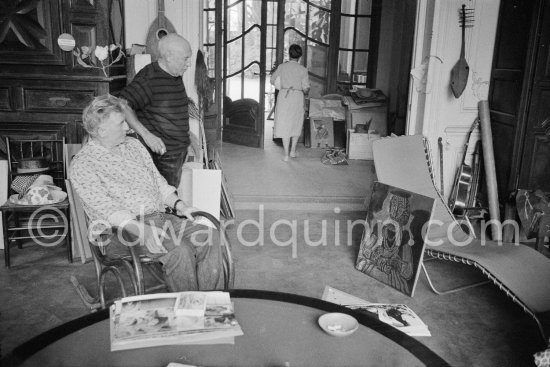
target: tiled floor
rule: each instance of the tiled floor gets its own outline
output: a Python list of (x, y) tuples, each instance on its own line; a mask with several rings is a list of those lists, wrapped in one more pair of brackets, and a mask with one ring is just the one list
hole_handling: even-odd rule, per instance
[(262, 202), (267, 208), (278, 209), (303, 209), (320, 208), (331, 209), (335, 205), (343, 209), (359, 210), (364, 209), (364, 199), (370, 195), (370, 191), (375, 175), (372, 161), (358, 160), (349, 160), (347, 165), (324, 165), (321, 160), (324, 150), (320, 149), (305, 148), (300, 144), (297, 151), (298, 157), (287, 162), (283, 161), (283, 150), (281, 146), (267, 142), (264, 149), (245, 147), (232, 144), (224, 143), (222, 154), (222, 163), (229, 188), (235, 199), (237, 208), (250, 208), (252, 204)]

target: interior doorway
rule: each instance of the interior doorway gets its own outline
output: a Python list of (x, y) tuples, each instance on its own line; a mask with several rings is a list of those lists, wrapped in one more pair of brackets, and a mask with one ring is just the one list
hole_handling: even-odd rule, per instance
[(269, 83), (265, 83), (274, 59), (275, 41), (268, 35), (273, 32), (272, 28), (276, 26), (274, 19), (276, 15), (278, 0), (263, 1), (259, 0), (205, 0), (204, 14), (205, 24), (205, 38), (204, 47), (209, 56), (210, 76), (215, 76), (218, 83), (216, 87), (222, 92), (218, 103), (223, 105), (224, 116), (221, 122), (223, 129), (223, 141), (253, 147), (263, 148), (265, 110), (271, 108), (269, 101)]
[[(265, 120), (273, 118), (274, 89), (269, 82), (270, 73), (278, 65), (288, 59), (287, 52), (289, 46), (294, 43), (299, 44), (304, 51), (301, 62), (309, 69), (311, 89), (309, 97), (318, 98), (328, 93), (344, 93), (354, 87), (375, 87), (376, 79), (382, 0), (361, 1), (355, 0), (205, 0), (205, 47), (210, 55), (215, 54), (219, 63), (212, 64), (212, 70), (218, 68), (224, 97), (223, 102), (226, 115), (223, 121), (224, 141), (262, 148), (266, 137), (265, 132), (271, 127), (265, 125)], [(226, 118), (236, 110), (239, 118)]]

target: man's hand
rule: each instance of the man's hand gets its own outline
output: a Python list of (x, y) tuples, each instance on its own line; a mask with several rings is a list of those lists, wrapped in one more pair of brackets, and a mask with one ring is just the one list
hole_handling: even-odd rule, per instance
[(175, 208), (178, 216), (185, 216), (188, 220), (193, 221), (194, 217), (190, 214), (192, 213), (200, 210), (196, 208), (191, 206), (186, 206), (183, 201), (178, 201)]
[(164, 143), (161, 138), (160, 138), (149, 132), (147, 133), (142, 135), (142, 137), (147, 145), (153, 152), (161, 155), (165, 153), (166, 153), (166, 148)]

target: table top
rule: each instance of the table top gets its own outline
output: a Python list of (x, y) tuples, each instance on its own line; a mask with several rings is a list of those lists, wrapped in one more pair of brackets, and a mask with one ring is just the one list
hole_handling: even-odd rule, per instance
[[(18, 347), (3, 361), (4, 365), (41, 366), (165, 366), (172, 362), (204, 366), (354, 366), (397, 366), (448, 365), (443, 359), (417, 340), (380, 321), (375, 317), (318, 299), (285, 293), (253, 290), (234, 290), (229, 293), (235, 305), (235, 313), (245, 335), (235, 337), (235, 344), (175, 345), (110, 352), (109, 310), (90, 314), (62, 325), (36, 337)], [(318, 325), (317, 319), (326, 312), (342, 312), (354, 316), (360, 323), (359, 329), (351, 335), (344, 337), (336, 337), (326, 334)]]

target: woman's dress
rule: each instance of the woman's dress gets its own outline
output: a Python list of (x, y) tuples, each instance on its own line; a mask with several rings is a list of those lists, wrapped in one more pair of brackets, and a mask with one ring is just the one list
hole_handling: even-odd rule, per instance
[(271, 76), (271, 84), (275, 85), (278, 77), (280, 81), (280, 88), (275, 109), (274, 137), (283, 138), (297, 137), (301, 134), (304, 118), (304, 95), (303, 91), (310, 88), (309, 81), (308, 72), (306, 68), (295, 61), (291, 60), (280, 65)]

